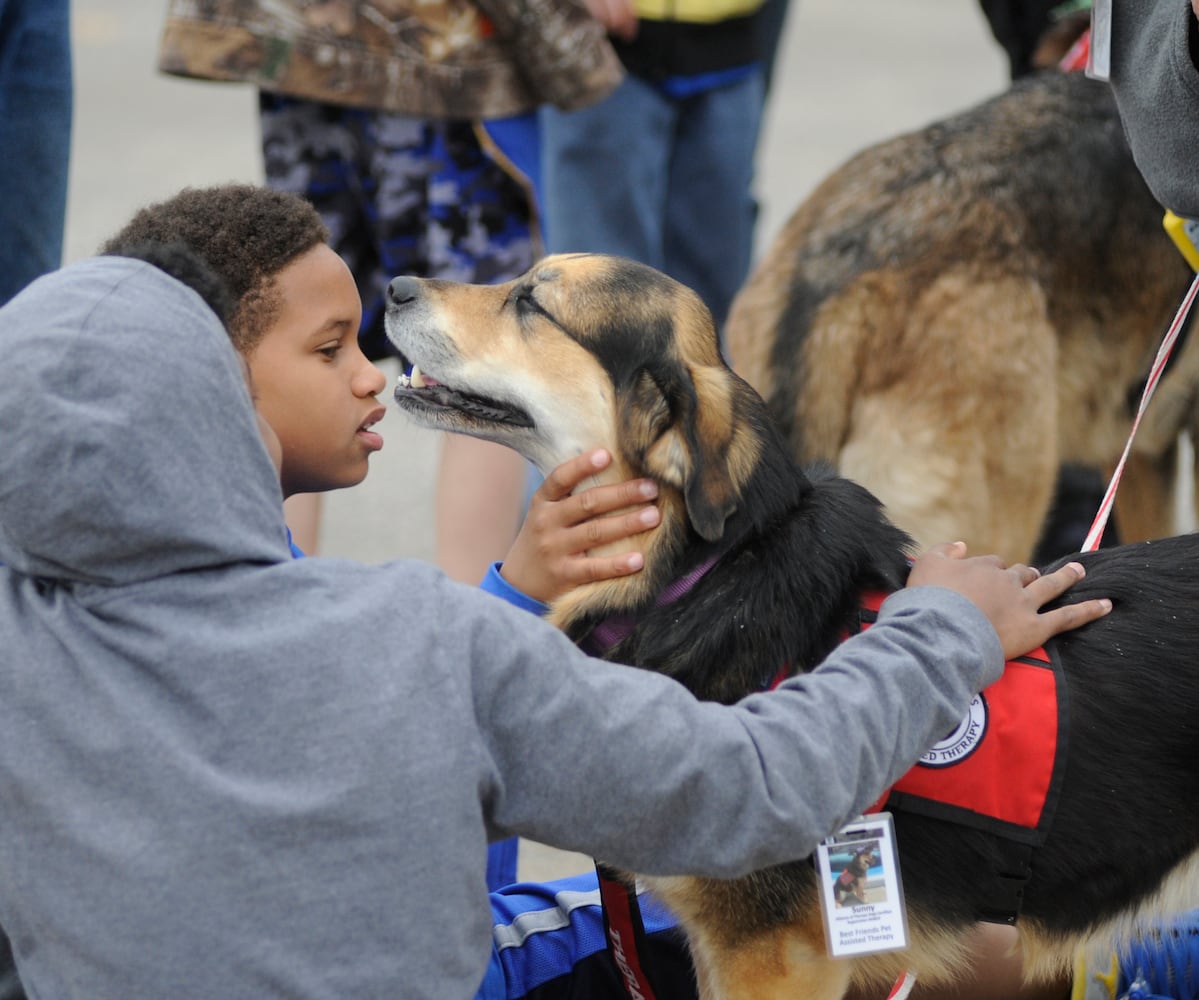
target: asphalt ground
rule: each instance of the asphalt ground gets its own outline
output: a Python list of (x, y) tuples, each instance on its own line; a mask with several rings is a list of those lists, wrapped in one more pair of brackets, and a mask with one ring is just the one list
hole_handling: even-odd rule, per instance
[[(999, 92), (1007, 83), (1007, 61), (992, 39), (978, 4), (967, 0), (792, 0), (779, 50), (774, 85), (761, 136), (756, 194), (760, 204), (758, 244), (761, 253), (803, 197), (832, 169), (865, 146), (922, 125)], [(188, 186), (262, 179), (255, 92), (246, 85), (172, 79), (155, 72), (156, 51), (165, 5), (155, 0), (73, 0), (73, 33), (76, 100), (66, 238), (66, 261), (88, 257), (139, 208)], [(398, 557), (432, 560), (434, 506), (432, 485), (439, 449), (437, 434), (412, 426), (394, 409), (378, 427), (386, 441), (365, 484), (327, 496), (322, 519), (322, 553), (378, 562)], [(536, 878), (582, 870), (588, 859), (531, 846), (522, 853), (522, 876)]]

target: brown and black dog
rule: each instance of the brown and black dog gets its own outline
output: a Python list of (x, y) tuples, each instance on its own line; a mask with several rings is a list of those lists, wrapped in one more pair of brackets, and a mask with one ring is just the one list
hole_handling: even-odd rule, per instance
[[(711, 317), (695, 294), (658, 272), (619, 257), (551, 256), (511, 283), (488, 287), (400, 277), (391, 282), (385, 328), (409, 366), (394, 394), (400, 406), (421, 424), (509, 444), (546, 471), (584, 449), (605, 446), (615, 458), (604, 479), (652, 476), (660, 485), (661, 526), (621, 544), (644, 552), (646, 568), (638, 575), (581, 586), (551, 607), (552, 621), (586, 646), (617, 616), (629, 629), (603, 655), (673, 676), (703, 698), (728, 702), (761, 688), (780, 667), (808, 671), (862, 621), (861, 595), (903, 585), (911, 543), (864, 488), (846, 479), (798, 467), (760, 397), (722, 361)], [(964, 939), (978, 919), (1019, 922), (1030, 975), (1060, 975), (1086, 940), (1110, 941), (1146, 922), (1199, 903), (1199, 672), (1194, 661), (1199, 642), (1199, 536), (1179, 536), (1164, 541), (1108, 548), (1084, 557), (1088, 573), (1066, 599), (1111, 596), (1115, 608), (1108, 616), (1052, 643), (1054, 665), (1028, 665), (1023, 676), (1051, 680), (1058, 697), (1036, 725), (1055, 733), (1033, 822), (977, 821), (967, 810), (932, 806), (898, 788), (890, 795), (911, 936), (908, 951), (840, 960), (827, 958), (813, 867), (800, 861), (731, 882), (681, 877), (650, 882), (686, 927), (704, 1000), (801, 996), (815, 1000), (840, 998), (850, 983), (887, 987), (905, 967), (929, 982), (950, 980), (966, 961)], [(984, 730), (1001, 709), (993, 688), (977, 704)], [(699, 577), (672, 602), (659, 598), (679, 580)], [(1014, 789), (1020, 776), (998, 764), (1000, 784)]]
[[(725, 334), (731, 365), (761, 393), (797, 461), (827, 461), (880, 496), (894, 520), (924, 545), (951, 537), (1022, 562), (1030, 560), (1051, 504), (1059, 465), (1088, 466), (1109, 475), (1124, 447), (1149, 365), (1192, 275), (1161, 226), (1163, 213), (1134, 167), (1108, 86), (1076, 73), (1049, 71), (1018, 82), (1009, 91), (964, 113), (871, 147), (835, 170), (800, 206), (766, 252), (732, 307)], [(1196, 429), (1199, 347), (1193, 337), (1162, 384), (1142, 425), (1116, 507), (1119, 533), (1127, 541), (1173, 533), (1176, 448), (1181, 431)]]

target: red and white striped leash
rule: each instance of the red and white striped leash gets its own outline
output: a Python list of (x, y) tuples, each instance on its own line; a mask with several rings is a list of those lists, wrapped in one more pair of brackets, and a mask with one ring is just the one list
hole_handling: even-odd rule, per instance
[[(1199, 289), (1199, 273), (1197, 273), (1164, 338), (1147, 379), (1124, 451), (1110, 481), (1096, 516), (1080, 551), (1089, 552), (1098, 548), (1111, 513), (1115, 495), (1142, 416), (1165, 369), (1171, 352), (1187, 317)], [(1059, 64), (1061, 71), (1082, 71), (1086, 66), (1090, 49), (1090, 33), (1088, 29), (1075, 43)], [(885, 1000), (906, 1000), (915, 985), (916, 973), (907, 969), (897, 979)]]
[(1111, 513), (1115, 495), (1141, 419), (1164, 371), (1174, 345), (1189, 314), (1199, 288), (1199, 273), (1197, 273), (1176, 314), (1162, 342), (1148, 376), (1124, 451), (1114, 471), (1096, 516), (1080, 551), (1091, 552), (1098, 548)]
[(898, 978), (887, 996), (886, 1000), (904, 1000), (908, 997), (915, 985), (917, 976), (915, 972), (911, 970), (906, 970)]

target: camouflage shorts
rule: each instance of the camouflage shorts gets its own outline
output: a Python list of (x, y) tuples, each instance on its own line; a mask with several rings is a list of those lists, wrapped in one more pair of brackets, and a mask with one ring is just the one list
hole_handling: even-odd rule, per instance
[(375, 360), (391, 353), (382, 328), (384, 293), (390, 278), (402, 274), (483, 283), (506, 281), (531, 267), (535, 251), (530, 226), (530, 207), (523, 187), (484, 153), (470, 122), (436, 121), (299, 100), (263, 93), (260, 98), (263, 151), (268, 186), (303, 195), (317, 208), (331, 232), (331, 244), (353, 271), (364, 306), (361, 343), (368, 356)]

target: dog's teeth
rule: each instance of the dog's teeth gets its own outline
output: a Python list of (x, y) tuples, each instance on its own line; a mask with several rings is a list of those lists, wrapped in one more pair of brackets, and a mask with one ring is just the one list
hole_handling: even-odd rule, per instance
[(427, 383), (420, 371), (419, 367), (413, 366), (411, 373), (401, 372), (397, 379), (397, 384), (399, 388), (407, 389), (412, 388), (417, 389), (426, 387)]

